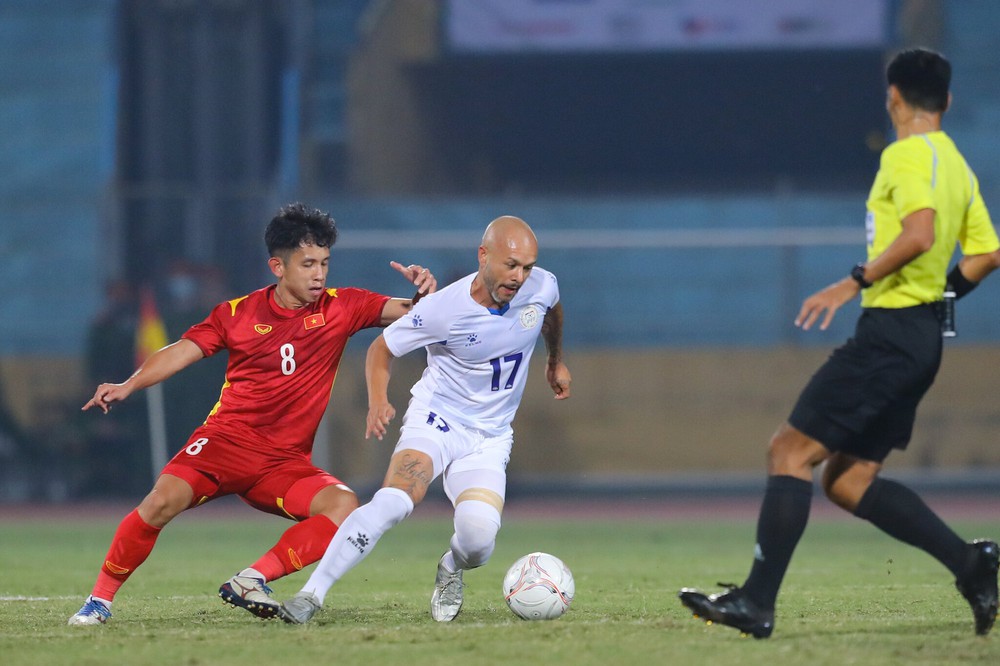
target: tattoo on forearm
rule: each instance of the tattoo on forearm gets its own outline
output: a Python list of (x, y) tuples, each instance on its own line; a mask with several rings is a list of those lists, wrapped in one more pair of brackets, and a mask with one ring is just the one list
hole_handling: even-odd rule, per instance
[(562, 309), (558, 305), (550, 309), (546, 314), (543, 320), (541, 333), (547, 349), (549, 358), (555, 361), (560, 361), (562, 357), (561, 347), (562, 335)]

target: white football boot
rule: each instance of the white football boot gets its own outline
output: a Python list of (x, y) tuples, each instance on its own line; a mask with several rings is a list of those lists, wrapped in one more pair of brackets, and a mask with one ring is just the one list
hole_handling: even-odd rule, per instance
[(437, 566), (435, 586), (431, 599), (431, 614), (433, 619), (439, 622), (450, 622), (458, 615), (463, 603), (464, 586), (461, 569), (450, 573), (443, 565), (444, 555)]

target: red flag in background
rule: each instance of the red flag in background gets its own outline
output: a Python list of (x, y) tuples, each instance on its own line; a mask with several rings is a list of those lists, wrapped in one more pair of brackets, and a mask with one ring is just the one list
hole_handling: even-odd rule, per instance
[(147, 287), (142, 289), (138, 324), (135, 343), (136, 367), (140, 365), (152, 354), (168, 344), (168, 340), (165, 326), (158, 312), (152, 290)]

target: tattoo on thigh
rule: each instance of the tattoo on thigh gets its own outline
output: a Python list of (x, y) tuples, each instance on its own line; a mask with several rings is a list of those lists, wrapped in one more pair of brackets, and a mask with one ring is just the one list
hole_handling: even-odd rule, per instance
[(393, 485), (405, 491), (411, 492), (419, 486), (423, 489), (427, 488), (433, 479), (433, 475), (422, 460), (410, 455), (404, 454), (398, 461), (393, 471)]

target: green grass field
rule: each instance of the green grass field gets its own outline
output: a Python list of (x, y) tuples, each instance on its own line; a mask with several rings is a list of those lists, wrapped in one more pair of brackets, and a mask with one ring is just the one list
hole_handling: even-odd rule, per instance
[[(389, 533), (370, 557), (330, 592), (323, 610), (309, 626), (289, 626), (277, 621), (264, 622), (221, 603), (215, 595), (218, 585), (272, 544), (287, 523), (246, 510), (226, 521), (182, 516), (165, 530), (152, 556), (117, 596), (113, 620), (105, 627), (67, 627), (66, 622), (88, 591), (116, 524), (115, 519), (55, 520), (6, 519), (0, 526), (0, 653), (4, 664), (175, 664), (198, 665), (253, 664), (695, 664), (1000, 664), (1000, 631), (984, 638), (973, 635), (971, 613), (944, 570), (926, 555), (895, 542), (857, 520), (816, 520), (810, 525), (786, 580), (773, 637), (765, 642), (741, 637), (736, 631), (695, 621), (678, 603), (675, 592), (682, 586), (713, 587), (716, 581), (742, 581), (754, 542), (751, 522), (682, 522), (507, 519), (491, 564), (466, 574), (466, 606), (454, 622), (443, 626), (431, 621), (427, 608), (436, 562), (450, 535), (450, 519), (416, 515)], [(550, 551), (565, 560), (575, 574), (578, 595), (567, 615), (553, 622), (523, 622), (508, 612), (500, 592), (503, 572), (520, 555), (535, 550)], [(306, 579), (302, 573), (274, 583), (277, 598), (290, 597)], [(997, 535), (997, 524), (958, 523), (962, 536)]]

